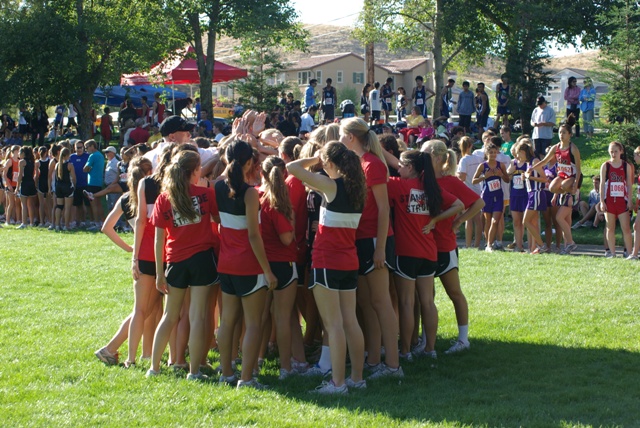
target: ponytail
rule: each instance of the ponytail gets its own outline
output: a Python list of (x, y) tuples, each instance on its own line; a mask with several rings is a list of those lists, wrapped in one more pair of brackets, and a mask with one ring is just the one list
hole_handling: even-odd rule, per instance
[(383, 155), (383, 149), (375, 132), (371, 131), (366, 122), (361, 118), (351, 118), (342, 120), (340, 126), (343, 131), (353, 135), (361, 144), (365, 152), (370, 152), (377, 156), (385, 165), (387, 169), (387, 177), (389, 174), (388, 166)]
[(197, 153), (190, 151), (182, 151), (172, 159), (170, 166), (166, 168), (163, 180), (163, 187), (168, 194), (168, 198), (174, 211), (179, 215), (181, 219), (191, 222), (196, 220), (200, 214), (196, 211), (189, 191), (192, 174), (196, 169), (200, 167), (200, 158)]
[(442, 167), (441, 174), (443, 176), (454, 176), (457, 168), (457, 158), (456, 154), (452, 149), (448, 149), (444, 142), (440, 140), (429, 140), (423, 144), (420, 150), (423, 152), (429, 152), (433, 158)]
[(132, 216), (136, 216), (138, 203), (137, 190), (139, 182), (152, 171), (152, 164), (150, 160), (142, 156), (138, 156), (132, 160), (129, 166), (129, 176), (127, 182), (129, 189), (129, 214)]
[(244, 197), (244, 191), (246, 190), (245, 179), (243, 172), (243, 168), (246, 163), (252, 159), (253, 155), (253, 149), (249, 144), (241, 140), (237, 139), (229, 144), (226, 150), (226, 156), (228, 163), (227, 178), (227, 182), (230, 189), (228, 196), (231, 198)]
[(282, 153), (287, 155), (291, 161), (299, 159), (300, 152), (302, 148), (303, 143), (299, 138), (295, 137), (287, 137), (283, 139), (279, 146), (279, 151)]
[(359, 157), (352, 151), (348, 149), (345, 145), (337, 141), (333, 141), (326, 144), (322, 150), (322, 157), (336, 165), (342, 175), (346, 190), (350, 200), (356, 210), (361, 211), (364, 207), (366, 199), (367, 190), (365, 177), (361, 166)]
[(275, 155), (271, 155), (265, 159), (261, 166), (263, 176), (266, 190), (262, 199), (268, 201), (270, 206), (285, 216), (292, 223), (294, 218), (292, 205), (289, 196), (288, 188), (285, 182), (285, 177), (284, 172), (286, 167), (284, 161)]
[(401, 161), (411, 166), (417, 177), (421, 177), (424, 194), (426, 198), (426, 204), (429, 211), (429, 215), (433, 217), (438, 215), (441, 211), (442, 199), (441, 191), (436, 178), (430, 153), (420, 152), (416, 150), (410, 150), (401, 153)]
[(456, 172), (457, 168), (457, 155), (452, 149), (448, 149), (447, 152), (445, 161), (442, 168), (442, 176), (454, 176)]
[(56, 175), (58, 180), (63, 180), (64, 168), (68, 166), (64, 163), (64, 160), (68, 158), (70, 155), (70, 150), (66, 147), (61, 150), (59, 161), (56, 167)]

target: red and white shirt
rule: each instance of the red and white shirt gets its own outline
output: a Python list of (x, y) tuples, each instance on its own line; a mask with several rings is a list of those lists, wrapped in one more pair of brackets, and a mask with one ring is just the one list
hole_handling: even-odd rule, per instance
[[(477, 194), (467, 187), (461, 180), (454, 176), (445, 176), (436, 179), (441, 189), (446, 191), (459, 199), (464, 205), (465, 209), (467, 209), (480, 198)], [(433, 231), (434, 237), (436, 241), (438, 252), (450, 252), (457, 248), (456, 232), (452, 229), (455, 216), (437, 223)]]

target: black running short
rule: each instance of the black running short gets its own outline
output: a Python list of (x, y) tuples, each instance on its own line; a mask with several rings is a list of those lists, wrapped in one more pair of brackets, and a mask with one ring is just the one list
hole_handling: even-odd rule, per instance
[(172, 287), (185, 289), (191, 286), (208, 286), (218, 282), (218, 276), (217, 267), (213, 249), (209, 249), (195, 254), (189, 258), (180, 262), (168, 263), (165, 272), (167, 283)]

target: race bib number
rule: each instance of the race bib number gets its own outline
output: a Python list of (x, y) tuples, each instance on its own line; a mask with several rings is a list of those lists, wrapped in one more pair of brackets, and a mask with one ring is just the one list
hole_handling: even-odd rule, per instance
[(623, 182), (611, 182), (609, 183), (610, 189), (610, 196), (613, 197), (624, 197), (625, 195), (625, 186)]
[(411, 214), (425, 215), (429, 215), (427, 204), (427, 200), (423, 190), (415, 189), (411, 189), (408, 196), (407, 207), (407, 212)]
[(512, 179), (514, 189), (523, 189), (524, 187), (523, 179), (521, 174), (518, 174), (513, 176), (513, 181)]
[(121, 173), (119, 177), (121, 182), (126, 182), (128, 178), (128, 174), (126, 173)]
[(13, 176), (12, 180), (13, 182), (17, 182), (18, 181), (19, 173), (20, 172), (13, 171)]
[(332, 98), (325, 98), (325, 102), (324, 100), (325, 105), (332, 105), (333, 103), (333, 102)]
[(573, 176), (574, 170), (573, 172), (573, 167), (572, 165), (558, 164), (558, 165), (557, 169), (559, 174), (561, 173), (567, 176)]
[(416, 98), (416, 105), (423, 105), (424, 101), (422, 98), (418, 98), (417, 100)]
[(385, 98), (385, 102), (387, 103), (391, 103), (391, 98)]
[(492, 192), (501, 189), (501, 187), (500, 180), (491, 180), (486, 182), (490, 192), (491, 191)]

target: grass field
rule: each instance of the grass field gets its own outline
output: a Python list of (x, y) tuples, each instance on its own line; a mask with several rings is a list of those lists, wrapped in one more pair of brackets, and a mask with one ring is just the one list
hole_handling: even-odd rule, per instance
[[(406, 427), (423, 426), (524, 426), (528, 427), (613, 426), (640, 427), (640, 295), (636, 278), (640, 264), (614, 259), (495, 253), (461, 250), (461, 278), (470, 306), (470, 351), (453, 357), (442, 354), (456, 334), (453, 308), (439, 284), (436, 297), (441, 319), (437, 346), (440, 356), (436, 366), (423, 359), (404, 366), (407, 377), (401, 381), (384, 380), (369, 383), (369, 388), (343, 397), (317, 397), (307, 393), (319, 380), (294, 378), (283, 382), (277, 381), (277, 362), (268, 362), (259, 379), (273, 387), (268, 392), (240, 391), (212, 384), (193, 384), (165, 369), (159, 378), (145, 379), (145, 362), (132, 370), (102, 365), (92, 353), (107, 342), (132, 306), (131, 282), (128, 276), (128, 255), (110, 243), (105, 236), (83, 233), (54, 234), (43, 230), (0, 229), (2, 262), (0, 271), (0, 425), (9, 427), (34, 426), (261, 426), (293, 427), (326, 426)], [(216, 354), (211, 354), (213, 366), (217, 366)]]

